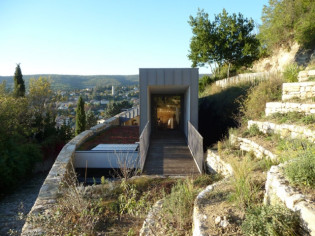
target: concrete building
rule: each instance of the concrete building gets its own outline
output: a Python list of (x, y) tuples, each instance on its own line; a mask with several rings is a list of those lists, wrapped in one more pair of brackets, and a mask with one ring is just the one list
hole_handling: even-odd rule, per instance
[(188, 120), (198, 130), (198, 83), (199, 73), (197, 68), (182, 68), (174, 69), (170, 68), (164, 69), (140, 69), (139, 73), (140, 87), (140, 133), (142, 132), (148, 121), (150, 123), (152, 132), (158, 129), (177, 128), (181, 130), (185, 133), (186, 139), (188, 134)]

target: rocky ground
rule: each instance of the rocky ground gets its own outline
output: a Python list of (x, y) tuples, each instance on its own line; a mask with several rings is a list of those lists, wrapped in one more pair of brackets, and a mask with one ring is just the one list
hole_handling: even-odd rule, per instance
[(23, 184), (12, 193), (3, 198), (0, 202), (0, 236), (11, 235), (20, 235), (22, 228), (24, 224), (24, 220), (18, 216), (22, 214), (26, 216), (31, 209), (36, 199), (40, 189), (48, 173), (43, 173), (41, 174), (37, 174), (32, 178), (23, 183)]

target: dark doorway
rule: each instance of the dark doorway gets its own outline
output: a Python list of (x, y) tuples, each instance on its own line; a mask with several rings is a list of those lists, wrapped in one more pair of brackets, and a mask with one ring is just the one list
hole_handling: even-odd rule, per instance
[(181, 129), (182, 123), (182, 103), (183, 99), (181, 95), (152, 95), (151, 111), (152, 119), (152, 127), (154, 131), (163, 130), (177, 130)]

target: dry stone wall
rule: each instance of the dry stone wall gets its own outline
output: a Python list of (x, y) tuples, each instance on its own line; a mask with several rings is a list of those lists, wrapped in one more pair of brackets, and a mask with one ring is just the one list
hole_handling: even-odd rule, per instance
[(315, 213), (314, 204), (303, 195), (288, 185), (288, 182), (283, 175), (282, 169), (286, 164), (281, 164), (278, 166), (272, 166), (267, 174), (266, 189), (264, 201), (265, 205), (266, 204), (276, 205), (280, 203), (285, 204), (285, 206), (295, 212), (299, 212), (302, 225), (303, 228), (311, 234), (309, 235), (315, 235)]
[[(89, 130), (84, 131), (75, 137), (65, 145), (59, 154), (56, 160), (44, 182), (41, 188), (37, 198), (29, 214), (37, 214), (46, 212), (55, 204), (57, 199), (60, 194), (61, 185), (64, 181), (69, 173), (73, 170), (73, 164), (75, 152), (76, 148), (77, 148), (90, 137), (97, 134), (102, 131), (113, 125), (119, 125), (119, 117), (114, 117), (101, 124), (97, 125), (93, 127)], [(42, 229), (40, 228), (36, 228), (30, 223), (27, 220), (23, 227), (21, 236), (32, 235), (39, 235), (43, 234)]]
[(315, 114), (315, 103), (313, 104), (294, 103), (276, 102), (268, 102), (270, 103), (266, 103), (266, 107), (265, 112), (266, 116), (268, 116), (277, 113), (282, 113), (282, 114), (290, 112), (295, 112), (304, 113), (307, 115), (311, 114)]
[(300, 82), (296, 83), (283, 83), (282, 90), (282, 101), (283, 101), (295, 98), (302, 99), (312, 98), (315, 97), (315, 82)]
[(315, 142), (315, 131), (314, 131), (302, 126), (298, 126), (286, 124), (277, 124), (269, 122), (265, 122), (255, 121), (250, 120), (249, 122), (248, 120), (248, 128), (249, 128), (254, 125), (258, 125), (257, 126), (261, 132), (268, 134), (270, 134), (274, 133), (278, 134), (283, 138), (289, 137), (293, 139), (298, 138), (302, 139), (306, 139), (312, 142)]
[(214, 151), (208, 149), (206, 160), (206, 166), (207, 170), (211, 173), (217, 173), (221, 174), (226, 177), (233, 175), (233, 170), (232, 166), (228, 163), (224, 162), (220, 157), (221, 156), (217, 155)]
[(300, 82), (304, 82), (309, 80), (311, 78), (309, 77), (314, 77), (315, 79), (315, 70), (308, 70), (304, 71), (300, 71), (298, 75), (298, 81)]
[(270, 151), (261, 146), (253, 141), (249, 139), (238, 137), (232, 135), (231, 134), (230, 139), (233, 144), (237, 144), (241, 150), (248, 152), (253, 152), (256, 157), (260, 159), (264, 157), (265, 157), (271, 160), (277, 160), (278, 157)]

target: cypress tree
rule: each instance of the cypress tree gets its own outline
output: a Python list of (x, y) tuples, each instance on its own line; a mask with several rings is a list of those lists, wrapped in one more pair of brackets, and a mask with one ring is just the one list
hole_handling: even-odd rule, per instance
[(76, 111), (76, 120), (75, 135), (77, 135), (84, 131), (86, 128), (86, 117), (84, 109), (84, 101), (81, 96), (80, 96), (78, 100)]
[(14, 96), (17, 97), (24, 97), (25, 95), (25, 86), (22, 73), (21, 71), (20, 64), (17, 64), (16, 69), (14, 75)]

